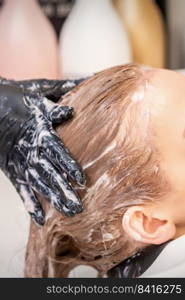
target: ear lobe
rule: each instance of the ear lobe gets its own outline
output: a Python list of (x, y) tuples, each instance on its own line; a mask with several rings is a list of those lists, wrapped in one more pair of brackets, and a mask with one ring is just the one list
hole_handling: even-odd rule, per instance
[(165, 218), (163, 219), (157, 217), (152, 216), (151, 210), (149, 210), (144, 206), (135, 206), (128, 208), (126, 212), (123, 216), (122, 223), (124, 231), (132, 238), (137, 241), (148, 244), (161, 244), (171, 239), (175, 236), (176, 230), (175, 224), (171, 221)]

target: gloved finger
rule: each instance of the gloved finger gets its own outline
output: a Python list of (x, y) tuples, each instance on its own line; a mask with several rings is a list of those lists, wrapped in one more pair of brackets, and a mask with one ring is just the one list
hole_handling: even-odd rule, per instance
[(66, 199), (68, 204), (68, 208), (75, 213), (78, 213), (82, 211), (82, 204), (78, 195), (72, 187), (72, 186), (69, 181), (66, 180), (65, 175), (65, 174), (60, 173), (48, 160), (46, 156), (45, 158), (43, 154), (42, 153), (42, 158), (39, 159), (39, 162), (35, 167), (39, 175), (47, 185), (51, 186), (55, 186), (59, 193), (62, 190)]
[(69, 152), (65, 147), (56, 133), (52, 130), (50, 135), (44, 135), (42, 138), (42, 144), (44, 152), (49, 160), (60, 170), (65, 172), (68, 175), (77, 183), (80, 185), (84, 185), (85, 183), (85, 176), (80, 166), (72, 157)]
[(70, 118), (72, 118), (74, 114), (74, 109), (71, 107), (66, 106), (54, 105), (52, 109), (50, 111), (48, 115), (48, 119), (53, 123), (55, 124), (60, 123), (69, 119)]
[(62, 190), (59, 193), (54, 187), (50, 188), (49, 186), (45, 184), (38, 173), (35, 169), (28, 169), (30, 170), (26, 172), (26, 176), (28, 181), (32, 187), (32, 189), (36, 191), (39, 194), (46, 198), (58, 211), (62, 212), (68, 216), (73, 216), (75, 211), (71, 210), (71, 200), (66, 199), (66, 198)]
[(43, 95), (48, 98), (55, 102), (58, 100), (65, 94), (77, 85), (77, 83), (75, 81), (71, 80), (61, 80), (59, 81), (54, 81), (52, 82), (52, 86), (48, 89), (42, 92)]
[[(47, 117), (49, 121), (50, 121), (53, 123), (60, 123), (67, 120), (73, 116), (74, 112), (73, 108), (68, 106), (62, 106), (58, 104), (53, 103), (52, 101), (44, 97), (42, 97), (39, 102), (37, 98), (37, 100), (36, 104), (40, 109), (42, 111), (43, 115)], [(35, 99), (36, 98), (32, 97), (32, 102), (34, 103)], [(38, 99), (38, 96), (37, 97)]]
[(24, 184), (18, 184), (17, 187), (16, 186), (18, 192), (21, 197), (26, 208), (26, 209), (31, 216), (34, 221), (38, 224), (42, 226), (45, 222), (45, 214), (43, 209), (40, 203), (34, 194), (34, 193), (30, 187), (28, 185)]

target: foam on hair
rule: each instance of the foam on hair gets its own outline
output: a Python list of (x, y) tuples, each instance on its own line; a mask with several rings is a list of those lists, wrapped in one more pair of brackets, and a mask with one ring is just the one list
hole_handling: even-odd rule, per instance
[(42, 204), (47, 212), (47, 222), (43, 228), (38, 228), (35, 224), (31, 223), (29, 240), (27, 248), (25, 272), (25, 277), (67, 277), (71, 269), (78, 265), (89, 265), (95, 267), (99, 272), (100, 276), (104, 275), (108, 270), (136, 252), (141, 247), (138, 243), (130, 240), (124, 232), (121, 224), (123, 215), (129, 206), (142, 204), (147, 201), (157, 201), (165, 191), (166, 181), (159, 167), (159, 161), (152, 145), (151, 136), (149, 125), (143, 126), (142, 106), (141, 93), (137, 99), (137, 90), (144, 85), (144, 78), (142, 66), (131, 64), (123, 66), (117, 66), (103, 71), (82, 83), (63, 98), (61, 105), (69, 105), (74, 107), (76, 114), (73, 120), (57, 128), (58, 133), (73, 155), (84, 168), (87, 176), (87, 184), (85, 189), (76, 188), (81, 197), (84, 207), (84, 211), (76, 216), (68, 218), (57, 212), (41, 199)]

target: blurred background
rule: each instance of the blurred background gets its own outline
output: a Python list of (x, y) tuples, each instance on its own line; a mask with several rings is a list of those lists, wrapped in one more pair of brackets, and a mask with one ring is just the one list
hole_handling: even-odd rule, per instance
[[(154, 67), (177, 69), (185, 69), (185, 0), (75, 0), (0, 0), (0, 76), (11, 79), (18, 80), (36, 78), (64, 79), (69, 78), (78, 78), (90, 75), (105, 68), (120, 64), (135, 62)], [(0, 171), (0, 190), (1, 194), (0, 207), (0, 277), (23, 277), (24, 258), (29, 228), (29, 219), (21, 201), (6, 177)], [(94, 275), (87, 268), (85, 277)], [(78, 275), (72, 274), (74, 276), (81, 276), (78, 269)]]
[(19, 79), (24, 79), (44, 77), (51, 78), (72, 78), (87, 75), (113, 65), (131, 62), (136, 62), (157, 67), (164, 67), (176, 69), (185, 68), (185, 45), (184, 20), (185, 0), (159, 0), (96, 0), (92, 1), (84, 0), (14, 0), (0, 0), (0, 36), (1, 40), (0, 59), (0, 74), (5, 77)]

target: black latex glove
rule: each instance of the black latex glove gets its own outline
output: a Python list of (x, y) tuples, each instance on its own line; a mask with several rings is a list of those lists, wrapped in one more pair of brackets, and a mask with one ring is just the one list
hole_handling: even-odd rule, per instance
[(8, 80), (0, 77), (0, 85), (4, 85), (15, 86), (20, 88), (26, 93), (31, 93), (35, 94), (36, 93), (40, 95), (44, 96), (48, 98), (54, 102), (57, 102), (61, 96), (62, 96), (76, 86), (81, 82), (87, 78), (80, 79), (76, 80), (50, 80), (46, 79), (26, 80), (20, 81)]
[(76, 82), (50, 81), (45, 80), (16, 82), (0, 79), (0, 167), (11, 181), (20, 195), (28, 211), (33, 219), (40, 225), (44, 225), (44, 212), (34, 192), (36, 192), (48, 199), (55, 208), (66, 215), (71, 216), (82, 211), (82, 205), (78, 196), (67, 179), (67, 175), (77, 183), (81, 185), (85, 184), (85, 178), (81, 168), (75, 160), (71, 156), (69, 152), (62, 143), (52, 126), (54, 124), (60, 123), (72, 117), (73, 111), (72, 107), (61, 106), (52, 102), (42, 95), (52, 95), (56, 99), (76, 85)]

